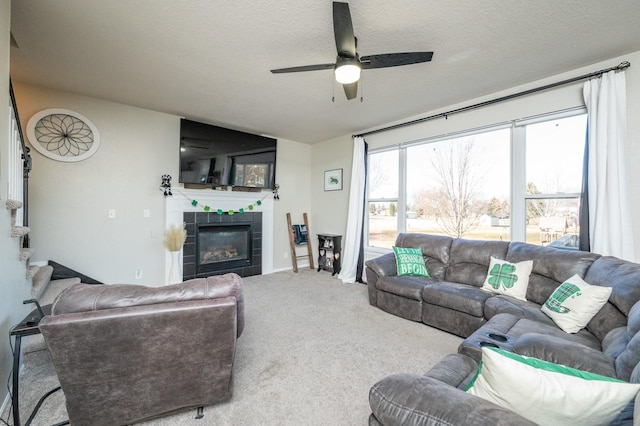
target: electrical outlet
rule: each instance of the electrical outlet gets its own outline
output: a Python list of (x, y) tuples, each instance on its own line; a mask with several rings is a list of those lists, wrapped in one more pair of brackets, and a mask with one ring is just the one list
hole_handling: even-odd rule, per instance
[(288, 259), (289, 258), (289, 254), (286, 250), (283, 255), (284, 260), (285, 259)]
[(114, 209), (109, 209), (108, 212), (108, 218), (111, 219), (115, 219), (116, 217), (116, 210)]
[(145, 218), (149, 218), (150, 216), (150, 210), (148, 209), (143, 209), (143, 217)]
[(142, 279), (142, 270), (140, 269), (136, 269), (135, 272), (135, 279)]

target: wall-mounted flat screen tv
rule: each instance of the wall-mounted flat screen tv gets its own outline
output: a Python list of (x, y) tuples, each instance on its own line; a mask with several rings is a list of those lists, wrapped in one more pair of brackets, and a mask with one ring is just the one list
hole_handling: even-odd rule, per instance
[(186, 184), (195, 184), (208, 187), (229, 186), (274, 189), (275, 181), (276, 151), (277, 143), (276, 139), (184, 119), (182, 119), (180, 130), (180, 171), (179, 182)]

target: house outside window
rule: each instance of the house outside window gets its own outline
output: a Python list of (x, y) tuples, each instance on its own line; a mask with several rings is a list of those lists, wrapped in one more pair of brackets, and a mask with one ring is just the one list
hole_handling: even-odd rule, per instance
[(415, 232), (445, 235), (470, 239), (526, 241), (530, 243), (577, 248), (579, 227), (578, 218), (586, 126), (584, 110), (574, 111), (517, 121), (500, 125), (370, 152), (368, 180), (368, 248), (389, 250), (399, 232)]

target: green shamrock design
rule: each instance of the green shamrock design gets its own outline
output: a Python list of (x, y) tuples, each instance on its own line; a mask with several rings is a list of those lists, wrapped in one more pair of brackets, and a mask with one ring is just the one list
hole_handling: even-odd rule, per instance
[(494, 289), (498, 290), (502, 286), (505, 290), (513, 287), (518, 280), (518, 276), (514, 273), (516, 269), (515, 265), (507, 264), (495, 264), (489, 273), (488, 282)]

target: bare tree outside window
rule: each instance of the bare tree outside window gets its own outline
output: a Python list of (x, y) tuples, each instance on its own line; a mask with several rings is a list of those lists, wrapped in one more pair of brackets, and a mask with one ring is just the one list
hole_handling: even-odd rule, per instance
[(457, 237), (461, 237), (477, 223), (479, 194), (484, 182), (484, 175), (482, 165), (474, 152), (478, 144), (474, 144), (473, 138), (463, 138), (433, 147), (434, 151), (431, 157), (431, 165), (435, 173), (435, 194), (434, 201), (439, 212), (438, 223), (447, 234)]
[(387, 167), (385, 167), (385, 159), (378, 155), (369, 155), (368, 173), (369, 179), (368, 183), (369, 187), (369, 193), (376, 194), (380, 189), (384, 183), (388, 181), (389, 177), (388, 174)]

